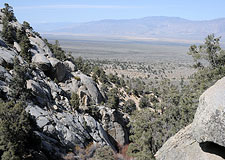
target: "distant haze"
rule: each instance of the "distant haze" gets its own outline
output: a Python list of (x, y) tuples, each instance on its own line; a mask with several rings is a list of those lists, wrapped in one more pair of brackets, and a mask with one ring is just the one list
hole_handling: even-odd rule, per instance
[(209, 34), (213, 33), (217, 36), (225, 36), (225, 18), (203, 21), (193, 21), (180, 18), (176, 17), (166, 17), (158, 16), (160, 17), (154, 16), (156, 17), (147, 17), (139, 19), (115, 20), (105, 20), (82, 23), (77, 24), (71, 23), (55, 23), (53, 24), (49, 23), (45, 23), (36, 25), (36, 26), (40, 32), (50, 33), (73, 34), (87, 35), (102, 36), (126, 36), (135, 37), (158, 38), (169, 38), (176, 39), (197, 40), (201, 40)]

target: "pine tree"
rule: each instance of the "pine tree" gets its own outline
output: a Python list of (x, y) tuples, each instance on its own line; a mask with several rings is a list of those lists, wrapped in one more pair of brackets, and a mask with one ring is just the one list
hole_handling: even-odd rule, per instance
[(3, 28), (1, 33), (2, 37), (6, 42), (7, 44), (12, 45), (13, 45), (15, 36), (14, 35), (14, 31), (13, 27), (9, 24), (9, 21), (8, 20), (5, 16), (2, 21), (3, 21)]
[(18, 160), (23, 159), (24, 155), (29, 153), (29, 148), (31, 148), (34, 146), (39, 146), (39, 143), (35, 137), (33, 133), (33, 131), (36, 127), (36, 123), (28, 113), (27, 114), (24, 108), (25, 108), (25, 104), (21, 102), (16, 103), (12, 102), (9, 102), (5, 103), (0, 103), (0, 155), (2, 160)]
[(25, 28), (24, 25), (21, 29), (17, 29), (16, 36), (17, 42), (19, 43), (21, 48), (20, 55), (23, 59), (29, 63), (30, 63), (32, 58), (32, 53), (31, 55), (30, 49), (32, 46), (29, 39), (26, 34)]
[(26, 80), (28, 80), (28, 75), (29, 71), (27, 67), (25, 66), (21, 66), (17, 57), (16, 59), (15, 57), (14, 62), (14, 70), (15, 72), (9, 86), (10, 86), (10, 92), (9, 94), (11, 98), (15, 100), (20, 99), (24, 101), (25, 101), (30, 94), (29, 95), (30, 91), (27, 89), (26, 84)]
[(4, 16), (8, 19), (6, 20), (10, 22), (12, 21), (16, 21), (16, 19), (14, 15), (13, 7), (11, 5), (10, 7), (8, 3), (6, 3), (4, 4), (5, 8), (2, 9), (2, 12), (6, 15)]
[(54, 53), (56, 58), (62, 61), (64, 61), (66, 58), (65, 51), (61, 49), (63, 48), (60, 47), (59, 41), (57, 40), (56, 40), (54, 45), (53, 46), (53, 53)]
[(21, 50), (20, 54), (24, 59), (25, 60), (30, 63), (32, 58), (31, 52), (29, 50), (31, 47), (30, 41), (26, 35), (24, 36), (23, 36), (19, 44), (20, 44)]

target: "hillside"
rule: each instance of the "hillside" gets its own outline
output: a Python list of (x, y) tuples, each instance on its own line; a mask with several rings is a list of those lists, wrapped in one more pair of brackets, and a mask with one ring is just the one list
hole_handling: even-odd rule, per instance
[[(225, 104), (224, 99), (225, 69), (224, 65), (225, 59), (225, 51), (220, 48), (220, 39), (211, 34), (205, 40), (202, 46), (192, 45), (187, 53), (194, 58), (196, 70), (185, 83), (181, 76), (180, 84), (173, 84), (171, 80), (165, 77), (154, 77), (155, 82), (147, 83), (140, 78), (131, 78), (111, 73), (107, 74), (101, 67), (84, 60), (80, 57), (75, 59), (70, 53), (66, 53), (60, 46), (59, 41), (51, 44), (32, 28), (28, 22), (19, 23), (14, 15), (12, 6), (5, 4), (5, 8), (0, 10), (0, 29), (1, 33), (0, 40), (0, 156), (2, 160), (113, 160), (152, 160), (156, 159), (163, 160), (198, 159), (211, 160), (211, 156), (217, 160), (224, 158), (224, 132), (224, 118)], [(148, 72), (157, 72), (148, 67)], [(159, 72), (165, 72), (164, 68)], [(208, 64), (202, 63), (207, 60)]]
[(59, 24), (57, 29), (50, 29), (52, 28), (47, 29), (47, 26), (52, 24), (45, 23), (47, 24), (38, 24), (40, 31), (48, 33), (67, 33), (84, 35), (113, 36), (126, 36), (130, 37), (161, 38), (183, 39), (190, 40), (201, 40), (209, 34), (214, 33), (219, 36), (225, 34), (225, 18), (211, 20), (201, 21), (193, 21), (180, 18), (176, 17), (146, 17), (139, 19), (117, 20), (105, 20), (76, 24), (64, 24), (66, 25)]

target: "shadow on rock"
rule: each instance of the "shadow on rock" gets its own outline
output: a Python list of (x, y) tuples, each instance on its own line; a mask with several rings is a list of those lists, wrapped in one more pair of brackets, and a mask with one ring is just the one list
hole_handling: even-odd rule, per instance
[(199, 144), (201, 148), (204, 152), (209, 152), (207, 153), (215, 154), (225, 159), (225, 147), (224, 147), (212, 142), (203, 142), (205, 143), (201, 143)]

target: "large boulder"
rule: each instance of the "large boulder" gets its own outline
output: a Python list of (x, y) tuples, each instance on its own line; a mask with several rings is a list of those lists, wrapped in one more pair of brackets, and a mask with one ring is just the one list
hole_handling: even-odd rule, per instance
[(104, 102), (104, 99), (98, 88), (96, 84), (91, 77), (88, 76), (78, 71), (79, 72), (74, 73), (74, 76), (80, 78), (81, 82), (87, 89), (91, 97), (92, 101), (96, 103), (96, 104), (100, 104), (103, 100)]
[(52, 72), (54, 77), (60, 82), (63, 81), (66, 75), (66, 73), (67, 71), (65, 66), (62, 62), (55, 58), (49, 58), (49, 60), (53, 68)]
[(66, 61), (62, 63), (66, 66), (67, 70), (71, 71), (72, 72), (76, 71), (76, 66), (70, 61)]
[(47, 57), (42, 54), (35, 54), (32, 58), (32, 63), (33, 63), (39, 67), (42, 71), (49, 71), (51, 68), (51, 64), (49, 60), (48, 61)]
[(220, 145), (224, 147), (225, 147), (225, 78), (222, 78), (222, 79), (218, 81), (211, 87), (204, 92), (201, 96), (199, 100), (199, 105), (196, 112), (193, 123), (193, 127), (192, 128), (194, 137), (199, 143), (206, 142), (212, 142)]
[(34, 46), (31, 50), (32, 53), (35, 54), (42, 54), (49, 57), (53, 57), (54, 56), (50, 49), (49, 48), (43, 40), (39, 37), (33, 34), (30, 30), (26, 30), (26, 31), (28, 35), (32, 35), (33, 36), (28, 36), (29, 39), (31, 44)]
[(12, 50), (6, 49), (8, 48), (0, 47), (0, 65), (4, 66), (5, 67), (12, 67), (14, 62), (14, 58), (17, 54)]
[(111, 109), (104, 106), (99, 106), (99, 113), (100, 113), (102, 118), (101, 120), (103, 128), (116, 142), (122, 146), (129, 143), (128, 136), (129, 138), (127, 126), (127, 121), (124, 119), (122, 114), (114, 109)]
[[(224, 155), (224, 149), (223, 151), (215, 146), (216, 145), (201, 144), (197, 143), (194, 139), (192, 135), (192, 125), (190, 125), (185, 128), (181, 130), (175, 135), (168, 140), (158, 151), (155, 156), (157, 160), (222, 160), (225, 158)], [(222, 152), (220, 153), (217, 152)], [(213, 153), (218, 153), (216, 154)]]
[(36, 101), (43, 106), (48, 105), (51, 101), (52, 97), (51, 96), (51, 91), (49, 87), (43, 82), (39, 81), (38, 82), (33, 80), (27, 80), (27, 89), (31, 89), (32, 93), (35, 97)]

